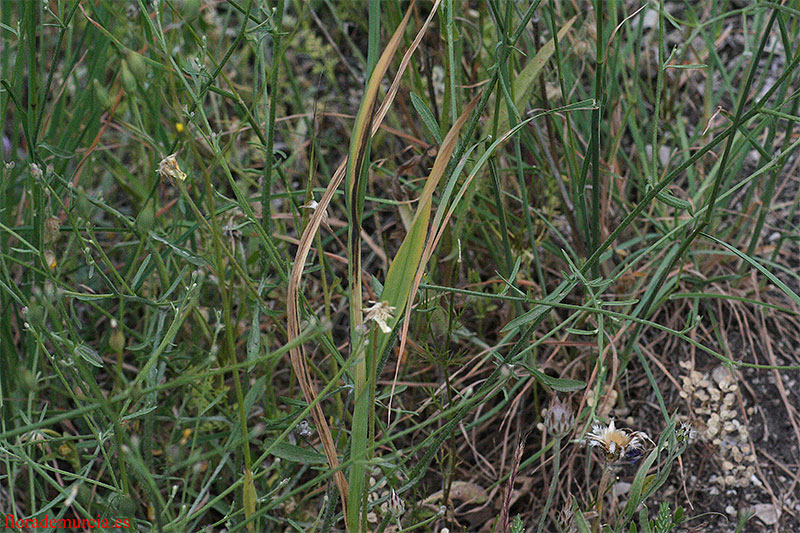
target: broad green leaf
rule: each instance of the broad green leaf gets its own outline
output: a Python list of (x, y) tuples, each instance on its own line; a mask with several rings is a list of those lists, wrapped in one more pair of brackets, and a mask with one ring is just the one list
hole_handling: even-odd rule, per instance
[(575, 520), (575, 524), (577, 527), (579, 533), (591, 533), (589, 526), (582, 512), (578, 506), (576, 501), (573, 500), (573, 509)]
[(652, 481), (648, 475), (649, 470), (658, 457), (661, 448), (657, 447), (650, 452), (650, 453), (640, 466), (632, 484), (629, 494), (629, 499), (623, 511), (621, 516), (623, 520), (627, 520), (632, 517), (635, 511), (646, 495), (645, 491), (645, 487), (650, 485)]

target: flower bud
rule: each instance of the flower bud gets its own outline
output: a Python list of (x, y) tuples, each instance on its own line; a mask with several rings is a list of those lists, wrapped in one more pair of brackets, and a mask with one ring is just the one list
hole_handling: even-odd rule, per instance
[(571, 431), (575, 422), (574, 415), (568, 405), (561, 402), (558, 396), (554, 395), (549, 406), (544, 415), (544, 422), (548, 432), (557, 438), (561, 438)]
[(395, 519), (399, 519), (405, 512), (405, 504), (401, 497), (398, 495), (394, 489), (392, 489), (391, 494), (388, 501), (388, 510)]
[(61, 222), (59, 218), (54, 216), (46, 219), (44, 223), (44, 239), (45, 243), (51, 244), (55, 242), (58, 238), (60, 234), (60, 230)]
[(120, 328), (114, 328), (109, 336), (108, 345), (111, 350), (116, 353), (121, 353), (124, 349), (126, 340), (125, 336), (123, 332)]

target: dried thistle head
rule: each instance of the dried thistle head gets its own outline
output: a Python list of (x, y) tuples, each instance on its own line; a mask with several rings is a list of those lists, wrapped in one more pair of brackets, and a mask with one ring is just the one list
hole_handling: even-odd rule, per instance
[(642, 457), (647, 446), (655, 444), (645, 432), (616, 428), (612, 418), (607, 426), (599, 423), (594, 424), (591, 432), (586, 435), (584, 442), (590, 446), (600, 448), (603, 453), (605, 461), (609, 464), (618, 464), (624, 462), (635, 462)]

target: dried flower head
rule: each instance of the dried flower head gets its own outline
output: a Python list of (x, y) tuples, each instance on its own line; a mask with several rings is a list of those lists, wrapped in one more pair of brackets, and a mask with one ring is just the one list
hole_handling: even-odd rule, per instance
[(170, 178), (171, 179), (176, 179), (180, 181), (185, 181), (186, 175), (180, 168), (176, 158), (176, 154), (172, 154), (162, 159), (159, 164), (157, 172), (164, 179)]
[(544, 424), (547, 429), (554, 437), (559, 438), (563, 437), (572, 430), (574, 423), (574, 414), (568, 405), (562, 402), (557, 395), (553, 395), (550, 405), (544, 414)]
[(61, 220), (57, 217), (50, 217), (45, 220), (44, 225), (44, 239), (46, 243), (51, 244), (58, 240), (61, 224)]
[(390, 333), (392, 328), (387, 325), (387, 321), (392, 319), (395, 307), (389, 305), (387, 301), (377, 302), (373, 301), (368, 302), (374, 305), (366, 309), (366, 314), (365, 321), (375, 321), (381, 329), (383, 333)]
[(607, 463), (612, 464), (617, 464), (625, 461), (630, 462), (635, 462), (643, 456), (646, 446), (655, 444), (645, 432), (615, 428), (615, 420), (611, 419), (607, 427), (598, 423), (594, 424), (591, 432), (586, 435), (584, 442), (590, 446), (601, 448)]

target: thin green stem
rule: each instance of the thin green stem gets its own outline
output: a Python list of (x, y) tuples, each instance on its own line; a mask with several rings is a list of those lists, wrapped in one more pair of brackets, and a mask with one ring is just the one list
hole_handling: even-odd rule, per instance
[(553, 466), (552, 476), (544, 509), (542, 511), (537, 529), (537, 533), (541, 533), (546, 522), (549, 511), (553, 501), (554, 495), (557, 490), (558, 485), (560, 481), (560, 473), (561, 437), (554, 437)]

